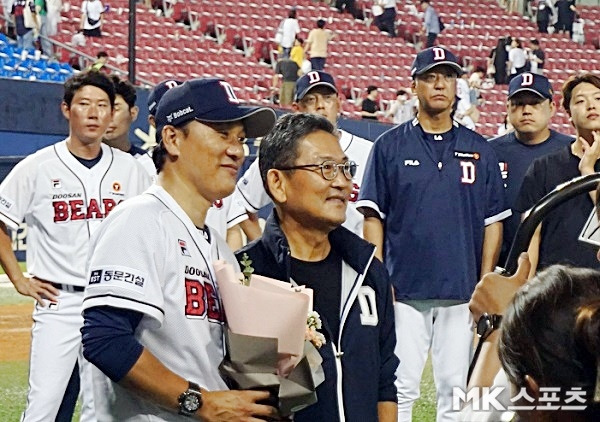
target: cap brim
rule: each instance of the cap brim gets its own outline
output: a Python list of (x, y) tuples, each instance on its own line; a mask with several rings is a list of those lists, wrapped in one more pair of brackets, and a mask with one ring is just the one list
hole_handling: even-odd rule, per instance
[(276, 114), (271, 108), (265, 107), (259, 107), (240, 106), (233, 108), (227, 108), (228, 117), (226, 119), (220, 118), (212, 118), (209, 116), (196, 117), (200, 122), (221, 123), (242, 121), (244, 126), (246, 138), (255, 138), (264, 136), (269, 133), (274, 126), (277, 118)]
[(308, 87), (300, 93), (295, 95), (295, 97), (294, 101), (298, 101), (302, 99), (309, 91), (317, 87), (321, 86), (325, 86), (331, 88), (335, 93), (339, 93), (336, 87), (330, 83), (326, 82), (319, 82), (314, 84), (313, 84)]
[(528, 92), (533, 93), (540, 97), (542, 99), (550, 99), (551, 97), (546, 96), (539, 92), (533, 89), (529, 88), (520, 88), (508, 95), (508, 99), (509, 99), (515, 96), (516, 94), (524, 92)]
[(450, 61), (439, 61), (441, 62), (436, 62), (427, 66), (419, 71), (420, 72), (414, 72), (413, 77), (422, 75), (435, 67), (441, 66), (444, 65), (451, 67), (452, 69), (456, 71), (457, 75), (460, 76), (463, 74), (463, 69), (457, 63)]

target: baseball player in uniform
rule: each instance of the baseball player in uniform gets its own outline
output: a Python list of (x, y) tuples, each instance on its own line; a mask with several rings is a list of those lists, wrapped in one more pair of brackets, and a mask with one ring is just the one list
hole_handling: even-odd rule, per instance
[(249, 420), (253, 416), (272, 416), (275, 409), (255, 402), (268, 398), (268, 391), (228, 391), (217, 370), (223, 356), (223, 310), (216, 284), (212, 262), (222, 258), (238, 268), (233, 255), (222, 238), (205, 224), (206, 213), (214, 201), (233, 193), (238, 170), (244, 158), (243, 142), (246, 137), (264, 136), (274, 125), (276, 115), (270, 108), (241, 107), (231, 86), (220, 79), (193, 79), (169, 90), (160, 101), (156, 114), (157, 128), (162, 138), (152, 154), (158, 173), (156, 184), (137, 198), (116, 211), (93, 239), (89, 264), (89, 284), (85, 292), (83, 339), (84, 355), (106, 375), (104, 387), (94, 384), (97, 411), (106, 421), (164, 421), (189, 420), (189, 416), (204, 420)]
[[(340, 106), (340, 100), (334, 79), (330, 74), (322, 71), (312, 71), (302, 76), (297, 82), (294, 101), (292, 108), (295, 112), (318, 114), (327, 118), (336, 127)], [(343, 225), (358, 235), (362, 237), (363, 225), (363, 216), (356, 210), (356, 203), (362, 182), (366, 161), (373, 143), (337, 128), (336, 132), (343, 150), (349, 158), (357, 163), (357, 172), (353, 180), (353, 187), (347, 209), (347, 218)], [(259, 169), (258, 160), (255, 160), (237, 183), (234, 198), (242, 203), (248, 212), (255, 213), (271, 201), (264, 188)]]
[[(234, 200), (233, 194), (224, 198), (216, 200), (209, 209), (206, 218), (206, 224), (218, 232), (225, 239), (233, 251), (239, 249), (242, 245), (241, 231), (239, 227), (240, 223), (249, 219), (243, 204), (238, 200)], [(158, 83), (152, 90), (148, 98), (149, 124), (155, 127), (155, 115), (158, 104), (163, 95), (171, 88), (182, 84), (182, 81), (172, 80), (165, 80)], [(156, 174), (156, 170), (153, 163), (154, 174)]]
[(512, 79), (509, 85), (507, 105), (507, 111), (508, 121), (514, 126), (514, 131), (490, 140), (490, 144), (495, 151), (499, 160), (503, 182), (504, 180), (506, 204), (511, 207), (512, 215), (503, 222), (503, 242), (499, 261), (502, 265), (507, 257), (520, 222), (520, 213), (513, 209), (524, 177), (528, 167), (535, 159), (567, 146), (574, 141), (572, 137), (551, 130), (548, 126), (555, 111), (552, 86), (546, 76), (530, 73), (524, 73)]
[[(83, 72), (65, 82), (65, 92), (61, 108), (64, 116), (69, 122), (69, 137), (65, 140), (36, 152), (17, 164), (0, 186), (0, 226), (0, 262), (19, 293), (33, 297), (37, 301), (34, 309), (27, 403), (23, 416), (23, 421), (50, 421), (55, 419), (71, 374), (78, 360), (82, 378), (81, 384), (83, 397), (82, 420), (95, 420), (86, 372), (89, 367), (82, 358), (80, 329), (82, 325), (81, 308), (86, 281), (85, 268), (90, 237), (119, 203), (142, 192), (151, 182), (139, 163), (129, 155), (101, 143), (102, 136), (110, 123), (115, 96), (113, 84), (104, 74), (97, 72)], [(29, 228), (28, 239), (27, 268), (32, 277), (28, 278), (23, 275), (12, 250), (6, 227), (15, 230), (24, 218)]]
[(444, 48), (433, 47), (419, 52), (412, 66), (412, 88), (419, 100), (418, 117), (382, 134), (374, 144), (367, 164), (357, 207), (365, 214), (365, 239), (378, 246), (378, 257), (386, 264), (394, 289), (397, 342), (396, 353), (400, 360), (397, 375), (399, 421), (411, 421), (412, 405), (419, 395), (419, 384), (428, 353), (431, 348), (437, 393), (437, 421), (456, 421), (456, 414), (452, 413), (452, 387), (465, 387), (472, 341), (472, 325), (467, 303), (481, 274), (493, 270), (500, 248), (503, 219), (511, 214), (504, 205), (503, 187), (496, 155), (484, 138), (452, 121), (452, 104), (455, 98), (456, 81), (462, 70), (453, 54)]
[(115, 87), (115, 107), (112, 120), (103, 138), (103, 142), (112, 147), (128, 153), (138, 160), (152, 178), (156, 175), (156, 170), (150, 154), (146, 151), (130, 142), (129, 137), (129, 133), (131, 125), (137, 118), (140, 109), (136, 106), (137, 94), (135, 88), (129, 81), (120, 79), (117, 75), (109, 75)]

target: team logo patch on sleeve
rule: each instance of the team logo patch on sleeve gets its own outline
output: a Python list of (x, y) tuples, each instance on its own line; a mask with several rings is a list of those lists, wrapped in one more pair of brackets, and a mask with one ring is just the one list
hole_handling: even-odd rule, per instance
[(14, 203), (14, 201), (10, 199), (3, 196), (0, 196), (0, 207), (8, 211), (9, 210), (11, 209)]
[(106, 267), (108, 268), (95, 269), (91, 271), (88, 283), (91, 286), (95, 285), (108, 284), (114, 285), (120, 287), (125, 287), (134, 290), (143, 290), (146, 278), (147, 278), (146, 274), (142, 273), (137, 270), (125, 267), (116, 266)]

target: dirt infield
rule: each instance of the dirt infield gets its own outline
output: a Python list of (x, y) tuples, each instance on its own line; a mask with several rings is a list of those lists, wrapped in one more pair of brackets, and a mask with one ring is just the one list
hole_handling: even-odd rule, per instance
[(5, 305), (0, 306), (0, 362), (11, 361), (27, 360), (29, 356), (29, 351), (31, 339), (30, 336), (32, 324), (32, 319), (33, 303), (23, 303), (25, 304)]

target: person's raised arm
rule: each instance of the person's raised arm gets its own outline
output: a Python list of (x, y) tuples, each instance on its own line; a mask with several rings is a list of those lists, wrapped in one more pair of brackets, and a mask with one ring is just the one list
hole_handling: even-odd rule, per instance
[[(522, 253), (519, 258), (518, 268), (515, 274), (509, 277), (503, 276), (496, 273), (487, 273), (477, 285), (469, 303), (469, 308), (473, 316), (474, 321), (478, 321), (482, 314), (486, 313), (490, 315), (503, 315), (514, 296), (521, 286), (527, 282), (530, 269), (530, 263), (526, 253)], [(468, 389), (475, 387), (488, 387), (492, 385), (494, 379), (500, 368), (500, 362), (497, 350), (497, 344), (499, 337), (499, 330), (495, 330), (488, 337), (483, 345), (478, 359), (469, 382)]]

